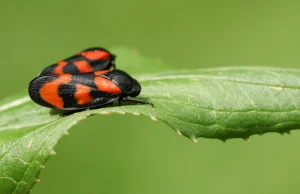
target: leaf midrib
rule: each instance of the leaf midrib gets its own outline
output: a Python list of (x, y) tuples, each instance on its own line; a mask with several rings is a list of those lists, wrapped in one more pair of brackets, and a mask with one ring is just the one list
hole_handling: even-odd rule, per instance
[(300, 111), (300, 109), (287, 110), (283, 111), (279, 111), (263, 110), (252, 109), (238, 110), (223, 110), (215, 109), (207, 107), (203, 107), (192, 105), (188, 103), (186, 103), (184, 104), (179, 101), (175, 100), (172, 99), (171, 101), (169, 100), (162, 99), (155, 97), (151, 97), (151, 101), (152, 100), (156, 101), (154, 100), (162, 101), (166, 103), (172, 103), (184, 106), (188, 106), (190, 107), (197, 108), (210, 111), (221, 112), (239, 113), (257, 112), (275, 113), (283, 113), (296, 112)]

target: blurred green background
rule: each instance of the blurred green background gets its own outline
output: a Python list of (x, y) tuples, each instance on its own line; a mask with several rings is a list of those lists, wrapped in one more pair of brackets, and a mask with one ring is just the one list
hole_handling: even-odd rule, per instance
[[(0, 30), (1, 74), (0, 78), (1, 98), (26, 89), (30, 80), (44, 67), (90, 46), (103, 46), (107, 48), (126, 46), (136, 49), (142, 54), (151, 58), (161, 58), (164, 63), (174, 68), (193, 68), (223, 66), (248, 65), (286, 67), (300, 67), (300, 11), (299, 1), (253, 0), (246, 1), (220, 0), (203, 1), (197, 0), (159, 0), (145, 1), (133, 0), (119, 1), (97, 0), (87, 1), (69, 0), (61, 1), (57, 0), (47, 1), (33, 0), (23, 1), (1, 0), (0, 7), (0, 16), (1, 26)], [(126, 115), (112, 115), (110, 116), (94, 116), (82, 122), (71, 130), (71, 135), (63, 139), (56, 148), (57, 156), (50, 159), (40, 174), (41, 182), (34, 187), (32, 194), (101, 193), (109, 194), (120, 193), (162, 194), (169, 193), (175, 194), (190, 193), (222, 194), (279, 193), (300, 194), (300, 178), (299, 131), (293, 131), (291, 136), (275, 134), (267, 134), (262, 138), (252, 135), (251, 144), (239, 139), (223, 143), (217, 140), (200, 139), (197, 145), (186, 138), (180, 137), (162, 122), (153, 122), (149, 118)], [(122, 63), (117, 66), (122, 69)]]

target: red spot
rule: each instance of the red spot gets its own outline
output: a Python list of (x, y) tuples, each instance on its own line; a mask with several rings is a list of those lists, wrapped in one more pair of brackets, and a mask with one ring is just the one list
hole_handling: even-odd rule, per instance
[(99, 90), (103, 91), (109, 94), (120, 95), (121, 92), (118, 86), (114, 83), (109, 80), (106, 79), (100, 76), (96, 76), (94, 79), (96, 85), (98, 89)]
[(65, 61), (61, 61), (59, 62), (58, 62), (56, 67), (54, 68), (53, 73), (54, 74), (63, 74), (64, 72), (63, 71), (63, 67), (67, 65), (67, 62)]
[(101, 75), (108, 72), (111, 72), (111, 70), (105, 70), (101, 71), (95, 71), (94, 74), (97, 75)]
[(61, 84), (65, 84), (71, 81), (72, 79), (70, 75), (68, 74), (62, 74), (56, 79), (50, 82), (46, 83), (41, 87), (39, 91), (40, 95), (43, 100), (57, 108), (62, 108), (64, 107), (64, 103), (62, 98), (58, 95), (58, 89)]
[(81, 53), (81, 55), (85, 57), (90, 60), (107, 60), (110, 56), (110, 54), (108, 52), (100, 50), (95, 50), (97, 51), (89, 51)]
[(90, 94), (91, 90), (90, 87), (79, 84), (76, 84), (76, 91), (74, 95), (74, 96), (76, 99), (78, 104), (82, 105), (90, 103), (93, 99), (91, 95)]
[(93, 70), (93, 69), (87, 61), (77, 61), (75, 62), (74, 63), (74, 64), (78, 69), (80, 73), (92, 72)]

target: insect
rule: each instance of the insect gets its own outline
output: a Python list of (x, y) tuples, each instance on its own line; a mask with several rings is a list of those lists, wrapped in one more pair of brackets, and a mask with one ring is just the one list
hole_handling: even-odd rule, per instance
[(130, 75), (123, 71), (115, 69), (116, 70), (106, 70), (87, 73), (75, 74), (68, 74), (50, 75), (40, 76), (32, 80), (29, 85), (29, 95), (34, 102), (42, 106), (62, 110), (80, 110), (101, 107), (110, 104), (117, 99), (121, 105), (121, 102), (126, 101), (147, 104), (153, 106), (152, 102), (145, 102), (141, 100), (133, 99), (126, 97), (135, 97), (139, 95), (141, 91), (141, 87), (137, 80), (131, 77)]
[(105, 49), (100, 47), (95, 47), (93, 48), (89, 48), (80, 52), (79, 53), (68, 58), (60, 61), (57, 63), (49, 66), (42, 70), (42, 71), (39, 75), (39, 76), (50, 75), (55, 75), (67, 73), (73, 74), (84, 73), (102, 70), (107, 70), (111, 68), (115, 69), (115, 60), (116, 56)]

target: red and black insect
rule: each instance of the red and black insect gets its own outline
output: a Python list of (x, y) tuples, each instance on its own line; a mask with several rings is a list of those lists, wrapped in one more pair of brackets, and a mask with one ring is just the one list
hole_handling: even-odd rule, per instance
[(77, 110), (101, 107), (111, 103), (116, 100), (118, 100), (119, 104), (123, 101), (128, 101), (153, 105), (152, 103), (134, 99), (128, 99), (127, 96), (134, 97), (139, 95), (141, 91), (141, 86), (137, 81), (125, 72), (120, 70), (113, 70), (96, 71), (90, 73), (72, 74), (68, 74), (50, 75), (40, 76), (31, 81), (29, 85), (29, 95), (34, 102), (42, 106), (63, 110)]
[(67, 73), (73, 74), (77, 74), (97, 71), (102, 70), (107, 70), (111, 68), (115, 69), (115, 60), (116, 56), (105, 49), (100, 47), (96, 47), (92, 48), (89, 48), (80, 52), (79, 53), (68, 58), (60, 61), (57, 63), (49, 66), (42, 70), (42, 71), (39, 75), (39, 76), (50, 75), (57, 75)]

